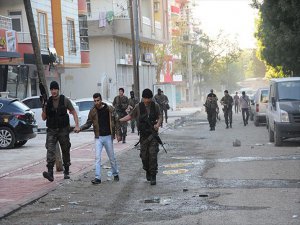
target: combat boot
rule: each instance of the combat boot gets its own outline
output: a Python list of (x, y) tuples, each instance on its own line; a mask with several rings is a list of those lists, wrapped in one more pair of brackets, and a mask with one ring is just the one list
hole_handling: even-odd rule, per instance
[(150, 184), (152, 185), (156, 185), (156, 175), (152, 175), (151, 177)]
[(229, 127), (227, 123), (226, 128), (227, 130)]
[(147, 170), (146, 173), (146, 179), (147, 181), (151, 181), (151, 176), (149, 172)]
[(232, 128), (232, 123), (230, 123), (230, 128)]
[(70, 179), (69, 172), (69, 166), (64, 166), (64, 179)]
[(43, 173), (43, 177), (47, 179), (51, 182), (55, 181), (54, 180), (53, 173), (53, 167), (49, 166), (48, 167), (48, 172), (44, 171)]
[(126, 143), (126, 136), (123, 136), (122, 139), (122, 143)]

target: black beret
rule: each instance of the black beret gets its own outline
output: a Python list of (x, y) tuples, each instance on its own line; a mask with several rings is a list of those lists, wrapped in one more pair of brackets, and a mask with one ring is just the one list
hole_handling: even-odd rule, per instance
[(50, 84), (50, 90), (55, 89), (59, 89), (59, 85), (56, 81), (52, 81)]
[(142, 93), (142, 97), (145, 98), (153, 98), (153, 94), (151, 90), (149, 89), (144, 89)]

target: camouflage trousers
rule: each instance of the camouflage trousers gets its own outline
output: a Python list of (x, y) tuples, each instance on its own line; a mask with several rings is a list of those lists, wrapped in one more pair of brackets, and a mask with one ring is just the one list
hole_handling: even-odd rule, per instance
[(128, 123), (126, 122), (121, 122), (120, 125), (121, 136), (124, 137), (128, 136), (127, 135), (127, 129)]
[(216, 115), (217, 117), (216, 113), (216, 109), (209, 109), (211, 110), (207, 110), (207, 118), (209, 122), (210, 127), (213, 128), (216, 126)]
[(224, 111), (225, 124), (228, 126), (230, 124), (232, 124), (232, 109), (228, 109)]
[(46, 145), (45, 144), (47, 151), (47, 167), (53, 167), (55, 163), (56, 155), (56, 146), (57, 142), (59, 142), (61, 149), (64, 166), (69, 166), (71, 165), (70, 160), (70, 150), (71, 146), (69, 134), (70, 127), (65, 127), (67, 128), (59, 128), (57, 129), (47, 128)]
[(150, 173), (150, 175), (156, 175), (158, 170), (157, 156), (159, 151), (159, 145), (156, 139), (154, 138), (153, 138), (149, 140), (148, 137), (140, 137), (140, 148), (141, 146), (140, 153), (140, 157), (142, 161), (143, 167), (144, 170)]

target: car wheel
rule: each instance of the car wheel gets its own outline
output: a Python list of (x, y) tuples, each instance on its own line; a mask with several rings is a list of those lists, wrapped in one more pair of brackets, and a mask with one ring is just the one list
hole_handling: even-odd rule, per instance
[(269, 140), (270, 142), (274, 142), (274, 133), (271, 129), (270, 125), (268, 126)]
[(22, 140), (24, 141), (17, 141), (14, 146), (16, 147), (20, 147), (27, 143), (27, 140)]
[(6, 127), (1, 127), (0, 130), (0, 149), (6, 149), (13, 148), (15, 143), (15, 135), (13, 131), (10, 128)]
[(275, 142), (275, 146), (281, 146), (282, 144), (282, 137), (281, 139), (280, 135), (278, 131), (278, 127), (277, 129), (275, 125), (274, 128), (274, 134)]

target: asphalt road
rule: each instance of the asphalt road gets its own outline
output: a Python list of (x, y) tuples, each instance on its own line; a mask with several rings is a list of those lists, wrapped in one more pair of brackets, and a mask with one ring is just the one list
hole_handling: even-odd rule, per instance
[[(210, 131), (204, 114), (198, 114), (185, 119), (179, 126), (169, 129), (160, 136), (166, 144), (167, 154), (161, 149), (159, 156), (159, 170), (156, 186), (152, 186), (146, 181), (137, 149), (132, 149), (117, 155), (117, 159), (120, 165), (120, 182), (105, 181), (105, 168), (103, 172), (104, 181), (99, 185), (93, 185), (89, 182), (93, 177), (95, 171), (90, 171), (71, 180), (64, 182), (52, 192), (1, 220), (0, 224), (117, 224), (123, 225), (135, 224), (143, 225), (152, 224), (169, 225), (173, 224), (236, 225), (300, 225), (300, 140), (295, 139), (287, 142), (283, 147), (277, 147), (268, 142), (267, 129), (263, 126), (255, 127), (251, 121), (245, 128), (241, 120), (241, 115), (234, 115), (233, 129), (225, 129), (223, 118), (217, 125), (216, 131)], [(241, 141), (241, 146), (233, 148), (233, 142), (237, 139)], [(102, 167), (106, 168), (110, 166), (106, 162)]]

